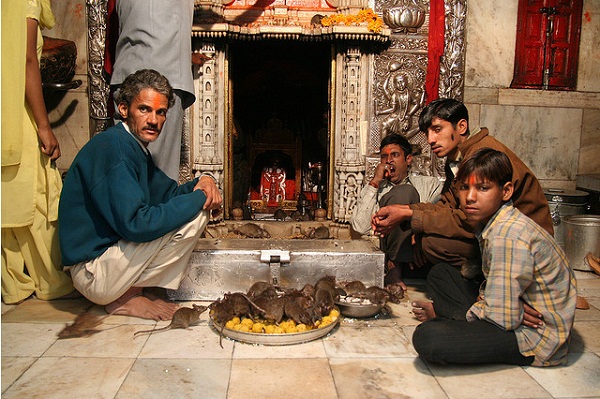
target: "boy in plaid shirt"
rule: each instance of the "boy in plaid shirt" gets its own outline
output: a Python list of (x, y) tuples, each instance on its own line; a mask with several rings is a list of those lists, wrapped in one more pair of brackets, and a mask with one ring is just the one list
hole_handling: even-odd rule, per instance
[[(456, 177), (459, 184), (460, 206), (466, 216), (467, 223), (474, 228), (482, 253), (482, 266), (486, 281), (483, 287), (475, 287), (462, 277), (457, 269), (443, 263), (435, 266), (430, 272), (427, 282), (433, 300), (432, 319), (418, 326), (413, 336), (413, 344), (422, 359), (439, 363), (501, 363), (521, 365), (548, 366), (566, 363), (568, 347), (576, 307), (576, 280), (563, 251), (550, 234), (513, 206), (511, 199), (514, 189), (511, 179), (513, 171), (508, 157), (502, 152), (484, 147), (462, 165)], [(530, 318), (528, 308), (539, 314), (538, 318)]]

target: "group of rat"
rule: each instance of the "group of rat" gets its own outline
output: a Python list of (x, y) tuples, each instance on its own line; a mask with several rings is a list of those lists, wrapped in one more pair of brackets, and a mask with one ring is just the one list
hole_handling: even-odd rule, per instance
[[(191, 81), (190, 33), (194, 7), (192, 0), (117, 0), (120, 34), (116, 43), (116, 60), (112, 83), (115, 87), (116, 124), (91, 138), (72, 162), (63, 184), (56, 218), (56, 202), (44, 188), (22, 189), (47, 176), (44, 171), (28, 173), (26, 182), (14, 180), (43, 164), (56, 171), (57, 143), (40, 136), (36, 162), (25, 164), (25, 155), (32, 153), (15, 140), (5, 148), (5, 112), (2, 119), (2, 295), (5, 302), (17, 303), (34, 293), (42, 299), (54, 299), (73, 290), (111, 313), (158, 320), (171, 319), (180, 306), (164, 297), (164, 289), (177, 289), (188, 268), (191, 253), (211, 215), (221, 211), (222, 197), (214, 178), (208, 173), (180, 185), (165, 161), (178, 163), (179, 157), (161, 154), (163, 147), (179, 147), (181, 128), (166, 131), (167, 121), (178, 120), (179, 111), (193, 102), (193, 88), (185, 89)], [(381, 238), (381, 247), (386, 255), (386, 282), (402, 284), (402, 279), (417, 271), (425, 271), (430, 301), (415, 301), (413, 312), (421, 322), (412, 338), (415, 349), (424, 360), (440, 363), (499, 363), (542, 366), (565, 364), (576, 305), (576, 280), (563, 251), (554, 239), (549, 207), (537, 178), (515, 153), (491, 136), (488, 129), (471, 127), (466, 106), (453, 98), (431, 101), (420, 113), (419, 128), (436, 156), (445, 159), (445, 182), (409, 174), (413, 149), (402, 135), (390, 132), (381, 142), (381, 160), (370, 182), (363, 187), (352, 218), (352, 227), (363, 234), (372, 231)], [(32, 196), (30, 210), (26, 201), (5, 207), (16, 190)], [(32, 32), (38, 32), (39, 15), (28, 16)], [(55, 245), (59, 237), (62, 261), (57, 264)], [(22, 159), (7, 150), (21, 148)], [(22, 223), (17, 220), (10, 212), (24, 216)], [(29, 254), (32, 247), (42, 248), (39, 253)], [(36, 103), (28, 94), (25, 101)], [(47, 126), (38, 124), (39, 133)], [(58, 224), (58, 237), (52, 233)]]
[[(177, 328), (185, 329), (198, 322), (202, 313), (209, 309), (211, 319), (223, 329), (226, 323), (236, 317), (247, 317), (254, 320), (259, 319), (278, 324), (283, 320), (284, 316), (297, 323), (313, 326), (325, 316), (330, 314), (341, 295), (368, 300), (373, 304), (384, 305), (389, 302), (399, 303), (404, 296), (404, 289), (398, 284), (391, 284), (384, 288), (377, 286), (366, 287), (361, 281), (337, 282), (335, 276), (323, 276), (314, 285), (306, 283), (301, 290), (272, 285), (272, 283), (260, 281), (253, 284), (246, 293), (242, 292), (226, 293), (222, 299), (218, 299), (207, 306), (192, 304), (192, 307), (181, 307), (174, 313), (170, 324), (162, 328), (139, 331), (134, 333), (134, 337), (142, 334), (155, 333)], [(75, 322), (65, 327), (58, 335), (61, 339), (88, 336), (103, 330), (97, 329), (103, 318), (89, 313), (85, 313), (77, 317)]]

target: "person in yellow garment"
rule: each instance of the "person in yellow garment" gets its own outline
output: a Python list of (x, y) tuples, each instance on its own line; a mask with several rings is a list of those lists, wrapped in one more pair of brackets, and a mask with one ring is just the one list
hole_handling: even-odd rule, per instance
[(59, 196), (62, 185), (60, 174), (54, 161), (61, 156), (59, 144), (51, 128), (43, 97), (39, 64), (43, 42), (40, 28), (52, 28), (55, 22), (49, 0), (31, 0), (27, 1), (2, 1), (2, 7), (2, 184), (1, 238), (2, 242), (2, 300), (8, 304), (18, 303), (34, 294), (38, 299), (49, 300), (67, 296), (74, 291), (70, 276), (62, 271), (61, 258), (57, 230)]

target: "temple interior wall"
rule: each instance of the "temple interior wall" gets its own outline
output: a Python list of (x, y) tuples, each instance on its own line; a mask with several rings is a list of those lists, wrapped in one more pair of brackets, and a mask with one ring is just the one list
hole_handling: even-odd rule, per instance
[[(466, 46), (464, 100), (470, 111), (472, 125), (487, 126), (495, 136), (512, 148), (530, 167), (546, 187), (575, 188), (577, 174), (600, 173), (600, 103), (600, 74), (597, 66), (600, 60), (600, 3), (594, 0), (584, 0), (577, 91), (568, 92), (509, 89), (513, 70), (518, 0), (487, 1), (469, 1), (466, 25)], [(89, 107), (87, 79), (87, 21), (85, 0), (53, 0), (52, 5), (57, 21), (55, 28), (44, 32), (45, 35), (74, 41), (78, 49), (76, 77), (84, 82), (78, 89), (64, 93), (49, 104), (51, 122), (61, 144), (62, 156), (58, 161), (59, 169), (66, 171), (79, 150), (89, 140)], [(366, 151), (368, 138), (364, 134), (360, 148)]]

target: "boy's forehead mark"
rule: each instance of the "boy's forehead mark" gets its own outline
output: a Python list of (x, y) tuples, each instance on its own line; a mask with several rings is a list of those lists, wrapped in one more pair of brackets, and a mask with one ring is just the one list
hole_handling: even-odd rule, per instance
[(475, 185), (477, 182), (477, 176), (473, 173), (469, 175), (468, 180), (469, 185)]

